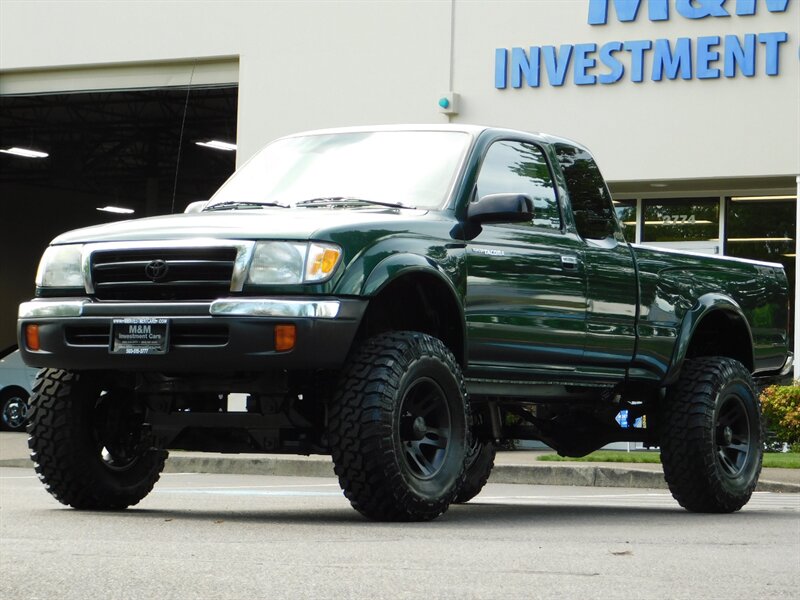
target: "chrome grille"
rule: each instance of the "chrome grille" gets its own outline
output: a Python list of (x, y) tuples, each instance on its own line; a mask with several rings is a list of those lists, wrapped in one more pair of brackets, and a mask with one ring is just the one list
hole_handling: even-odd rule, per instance
[(237, 251), (232, 247), (210, 247), (188, 248), (121, 249), (97, 250), (91, 253), (90, 266), (95, 296), (102, 300), (212, 300), (229, 294)]

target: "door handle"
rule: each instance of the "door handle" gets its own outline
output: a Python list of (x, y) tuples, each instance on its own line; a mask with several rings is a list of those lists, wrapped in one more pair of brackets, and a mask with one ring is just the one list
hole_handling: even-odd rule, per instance
[(578, 258), (576, 256), (568, 255), (561, 255), (561, 265), (563, 269), (568, 270), (575, 270), (578, 268), (579, 262)]

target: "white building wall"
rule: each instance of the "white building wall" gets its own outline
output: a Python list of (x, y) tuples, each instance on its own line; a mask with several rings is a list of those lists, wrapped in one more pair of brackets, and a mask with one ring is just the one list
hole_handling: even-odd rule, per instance
[[(597, 156), (607, 178), (618, 181), (720, 177), (794, 175), (800, 172), (800, 0), (791, 0), (785, 13), (769, 13), (760, 1), (756, 16), (691, 20), (677, 14), (671, 0), (671, 19), (657, 22), (647, 20), (646, 0), (635, 23), (619, 23), (612, 11), (607, 26), (587, 25), (588, 0), (483, 1), (295, 2), (41, 2), (1, 0), (0, 5), (0, 94), (28, 84), (46, 88), (54, 69), (111, 65), (123, 71), (130, 67), (160, 69), (159, 63), (184, 63), (188, 60), (224, 57), (239, 61), (239, 164), (269, 139), (293, 131), (322, 127), (381, 122), (444, 122), (448, 118), (438, 113), (436, 100), (451, 85), (462, 96), (461, 112), (454, 120), (545, 131), (575, 138), (587, 144)], [(781, 47), (779, 76), (765, 76), (761, 51), (754, 78), (630, 82), (628, 77), (612, 85), (575, 86), (570, 73), (563, 87), (494, 89), (494, 53), (497, 48), (634, 40), (785, 31), (790, 39)], [(105, 89), (114, 78), (105, 68), (96, 88)], [(725, 5), (732, 13), (736, 3), (730, 0)]]

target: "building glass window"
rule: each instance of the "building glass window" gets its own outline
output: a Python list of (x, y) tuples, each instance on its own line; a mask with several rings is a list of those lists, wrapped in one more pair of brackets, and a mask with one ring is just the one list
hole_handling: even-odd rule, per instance
[(795, 257), (796, 205), (794, 199), (778, 200), (762, 200), (755, 197), (740, 198), (734, 197), (727, 200), (727, 208), (725, 254), (730, 256), (774, 262), (783, 264), (790, 283), (790, 289), (794, 289), (795, 265)]
[(638, 217), (637, 210), (637, 204), (636, 200), (615, 200), (613, 203), (618, 220), (622, 226), (624, 235), (626, 240), (631, 243), (635, 242)]
[(642, 235), (642, 241), (651, 243), (666, 242), (696, 242), (719, 241), (719, 198), (693, 198), (691, 199), (645, 200), (643, 204), (644, 224)]

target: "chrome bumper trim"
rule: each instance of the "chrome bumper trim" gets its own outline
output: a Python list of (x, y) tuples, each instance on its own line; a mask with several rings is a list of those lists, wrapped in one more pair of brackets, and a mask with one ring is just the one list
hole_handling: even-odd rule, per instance
[(794, 357), (793, 352), (789, 352), (786, 360), (780, 373), (781, 376), (786, 376), (793, 372), (794, 362)]
[(295, 318), (310, 318), (333, 319), (337, 317), (340, 307), (340, 301), (325, 301), (317, 300), (313, 301), (255, 298), (251, 299), (222, 299), (212, 302), (210, 308), (211, 315), (216, 316), (290, 317)]
[(47, 318), (70, 317), (77, 317), (81, 316), (83, 309), (83, 305), (89, 302), (88, 298), (77, 300), (39, 301), (31, 301), (20, 304), (18, 314), (18, 319)]
[[(335, 319), (338, 315), (342, 303), (336, 300), (296, 300), (273, 298), (225, 298), (206, 303), (94, 303), (85, 298), (82, 299), (42, 299), (19, 304), (18, 319), (72, 318), (84, 316), (88, 313), (97, 316), (108, 316), (112, 313), (123, 315), (132, 315), (137, 313), (137, 308), (147, 306), (149, 315), (153, 308), (163, 307), (164, 312), (171, 312), (182, 306), (188, 309), (201, 310), (212, 316), (224, 317), (229, 316), (301, 318)], [(102, 308), (102, 315), (97, 309)]]

